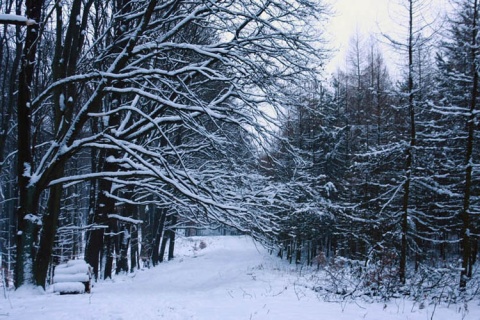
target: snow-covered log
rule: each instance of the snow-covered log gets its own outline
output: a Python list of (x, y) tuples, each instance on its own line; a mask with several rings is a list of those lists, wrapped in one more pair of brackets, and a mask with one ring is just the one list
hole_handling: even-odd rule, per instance
[(69, 260), (69, 261), (63, 264), (56, 266), (55, 271), (56, 274), (77, 274), (75, 273), (89, 274), (91, 270), (91, 267), (83, 260)]
[(54, 283), (73, 282), (88, 282), (90, 279), (88, 274), (76, 273), (74, 274), (56, 274), (53, 279)]
[(59, 292), (60, 294), (79, 293), (77, 294), (85, 293), (85, 286), (83, 283), (79, 282), (62, 282), (58, 283), (54, 283), (54, 292)]
[(54, 286), (53, 285), (54, 291), (61, 294), (74, 293), (81, 293), (90, 292), (91, 267), (83, 260), (71, 260), (66, 263), (59, 265), (55, 269), (55, 273), (53, 278)]

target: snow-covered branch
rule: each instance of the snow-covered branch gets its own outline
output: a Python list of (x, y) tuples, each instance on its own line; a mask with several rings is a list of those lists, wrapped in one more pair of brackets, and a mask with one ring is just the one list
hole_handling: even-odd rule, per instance
[(37, 23), (35, 20), (27, 18), (22, 16), (10, 14), (0, 14), (0, 24), (9, 24), (13, 25), (30, 26), (36, 25)]

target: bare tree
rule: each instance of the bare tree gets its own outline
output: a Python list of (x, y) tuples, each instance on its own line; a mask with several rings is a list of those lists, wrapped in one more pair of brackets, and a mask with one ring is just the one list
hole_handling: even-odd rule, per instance
[[(43, 23), (29, 26), (25, 43), (25, 60), (21, 68), (18, 105), (18, 161), (19, 199), (16, 285), (32, 281), (44, 287), (65, 192), (73, 185), (93, 181), (91, 215), (86, 258), (95, 268), (104, 247), (104, 228), (109, 227), (108, 234), (114, 234), (121, 221), (115, 215), (121, 213), (120, 207), (126, 203), (139, 206), (152, 205), (181, 208), (182, 215), (197, 221), (215, 221), (258, 235), (274, 231), (270, 213), (261, 206), (266, 200), (265, 185), (250, 184), (251, 179), (257, 179), (256, 174), (243, 171), (225, 150), (242, 150), (241, 144), (255, 154), (254, 142), (268, 131), (259, 120), (269, 118), (260, 106), (279, 107), (285, 85), (299, 83), (298, 77), (312, 75), (318, 52), (311, 44), (313, 34), (308, 33), (311, 21), (324, 11), (315, 1), (303, 0), (286, 3), (282, 1), (200, 1), (187, 3), (182, 1), (80, 1), (74, 0), (67, 3), (44, 4), (27, 2), (27, 17)], [(104, 152), (94, 170), (75, 174), (69, 169), (75, 156), (84, 154), (86, 150), (93, 150), (92, 155)], [(50, 44), (46, 39), (48, 32), (40, 32), (39, 25), (43, 28), (55, 27), (54, 54), (51, 70), (34, 50), (39, 43)], [(30, 91), (35, 63), (53, 77), (43, 77), (39, 72), (34, 92)], [(196, 27), (211, 35), (210, 41), (198, 41)], [(231, 164), (232, 171), (227, 174), (219, 163)], [(232, 132), (240, 138), (233, 141), (229, 139)], [(112, 246), (118, 253), (126, 249)], [(238, 196), (239, 185), (245, 191)], [(112, 244), (117, 243), (118, 238), (112, 238)]]
[(444, 140), (444, 150), (448, 151), (450, 161), (442, 163), (442, 168), (449, 171), (449, 179), (444, 179), (438, 183), (453, 194), (444, 205), (459, 212), (460, 227), (457, 231), (454, 225), (450, 228), (450, 232), (458, 235), (461, 252), (461, 268), (460, 287), (465, 288), (472, 274), (478, 251), (478, 221), (475, 214), (478, 210), (478, 199), (474, 196), (478, 179), (478, 175), (474, 159), (478, 158), (478, 150), (475, 142), (478, 138), (478, 84), (479, 80), (478, 71), (478, 33), (479, 5), (477, 0), (467, 0), (456, 3), (455, 10), (450, 19), (447, 33), (441, 49), (437, 57), (437, 62), (439, 69), (440, 98), (435, 110), (439, 118), (439, 123), (443, 125), (448, 136)]

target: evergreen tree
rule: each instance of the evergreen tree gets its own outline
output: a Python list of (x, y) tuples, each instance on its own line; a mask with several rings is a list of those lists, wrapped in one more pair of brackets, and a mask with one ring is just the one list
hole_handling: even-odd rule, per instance
[(478, 111), (478, 63), (479, 54), (477, 47), (478, 41), (478, 18), (479, 9), (477, 0), (467, 0), (459, 2), (456, 6), (455, 12), (449, 23), (447, 38), (442, 44), (442, 48), (437, 57), (440, 74), (439, 79), (440, 88), (439, 104), (435, 109), (446, 136), (441, 136), (445, 142), (443, 151), (447, 158), (441, 164), (442, 172), (448, 172), (448, 177), (440, 176), (439, 183), (449, 194), (450, 201), (445, 205), (450, 211), (458, 213), (458, 224), (456, 230), (460, 241), (462, 264), (460, 287), (464, 288), (471, 277), (478, 252), (478, 220), (476, 216), (479, 211), (478, 192), (478, 166), (475, 162), (479, 155), (478, 142)]

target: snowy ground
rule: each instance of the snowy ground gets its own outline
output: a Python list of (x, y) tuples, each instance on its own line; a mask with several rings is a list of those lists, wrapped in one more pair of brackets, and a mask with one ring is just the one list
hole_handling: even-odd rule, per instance
[[(294, 267), (269, 255), (266, 250), (258, 246), (248, 237), (198, 237), (179, 240), (175, 259), (158, 267), (139, 271), (135, 274), (116, 276), (113, 281), (103, 281), (95, 284), (91, 294), (75, 295), (59, 295), (49, 292), (45, 293), (33, 288), (24, 288), (8, 294), (8, 300), (0, 296), (0, 319), (56, 320), (61, 319), (125, 319), (195, 319), (199, 320), (256, 319), (288, 320), (292, 319), (313, 320), (323, 319), (348, 320), (356, 319), (381, 320), (420, 320), (434, 319), (439, 320), (480, 319), (480, 307), (478, 301), (472, 301), (465, 305), (436, 306), (428, 305), (419, 310), (418, 305), (403, 299), (386, 303), (388, 304), (357, 302), (339, 303), (325, 302), (311, 290), (299, 285), (299, 273), (293, 271)], [(200, 241), (204, 241), (208, 247), (199, 250)]]

